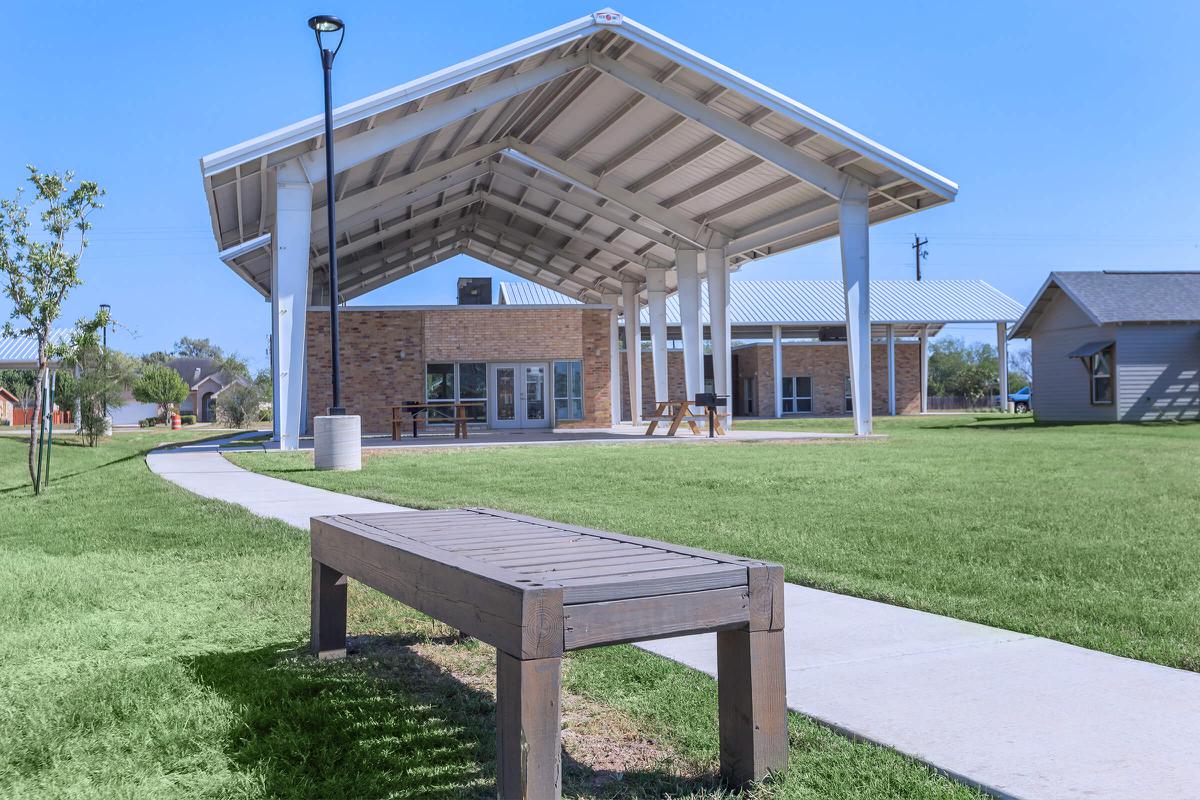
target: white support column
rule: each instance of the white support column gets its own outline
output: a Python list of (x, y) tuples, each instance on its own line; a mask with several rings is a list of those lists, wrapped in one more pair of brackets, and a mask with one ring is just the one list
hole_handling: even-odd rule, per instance
[(1008, 411), (1008, 376), (1007, 353), (1007, 324), (1003, 322), (997, 322), (997, 346), (999, 377), (999, 405), (1001, 411)]
[(700, 314), (699, 251), (692, 249), (676, 249), (676, 263), (681, 334), (683, 348), (686, 398), (690, 401), (704, 389), (703, 361), (703, 340)]
[(774, 418), (782, 418), (783, 410), (782, 339), (782, 327), (777, 325), (772, 327), (773, 346), (772, 350), (774, 406)]
[(929, 329), (928, 325), (922, 327), (919, 335), (920, 349), (919, 357), (920, 361), (920, 413), (924, 414), (928, 412), (928, 349)]
[(305, 347), (306, 317), (310, 286), (309, 254), (312, 207), (312, 186), (297, 165), (289, 162), (278, 169), (276, 187), (276, 221), (272, 239), (271, 294), (272, 312), (272, 368), (274, 387), (274, 426), (282, 450), (299, 450), (306, 358)]
[(872, 431), (871, 346), (869, 268), (869, 227), (868, 186), (853, 180), (847, 183), (846, 189), (839, 203), (839, 231), (847, 328), (847, 341), (855, 433), (859, 435), (869, 435)]
[[(707, 248), (704, 253), (707, 277), (710, 336), (713, 364), (714, 392), (728, 398), (726, 407), (721, 416), (727, 429), (732, 427), (732, 361), (729, 310), (730, 278), (724, 248)], [(703, 354), (701, 350), (701, 367), (703, 367)]]
[(889, 324), (886, 328), (887, 354), (888, 403), (888, 413), (891, 417), (896, 415), (896, 380), (895, 357), (895, 338), (894, 325)]
[(621, 420), (621, 374), (619, 356), (619, 332), (620, 294), (607, 292), (602, 294), (602, 302), (611, 306), (609, 321), (610, 385), (611, 424), (618, 424)]
[(641, 422), (642, 400), (641, 396), (642, 386), (642, 342), (638, 296), (638, 282), (631, 280), (623, 280), (622, 286), (626, 344), (626, 372), (631, 413), (631, 422), (636, 426)]
[(666, 268), (648, 268), (646, 275), (654, 384), (655, 402), (664, 402), (669, 399), (667, 337), (666, 306)]

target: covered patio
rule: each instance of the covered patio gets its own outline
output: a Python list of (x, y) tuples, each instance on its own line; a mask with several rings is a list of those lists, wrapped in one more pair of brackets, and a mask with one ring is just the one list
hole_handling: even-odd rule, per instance
[[(616, 352), (620, 318), (647, 307), (656, 399), (668, 400), (666, 383), (667, 297), (677, 294), (687, 397), (703, 390), (704, 309), (710, 326), (716, 392), (732, 394), (729, 274), (752, 261), (839, 235), (843, 275), (842, 298), (856, 433), (871, 433), (870, 381), (869, 225), (953, 201), (957, 185), (862, 135), (609, 9), (335, 110), (336, 175), (326, 175), (322, 118), (315, 117), (202, 158), (201, 165), (213, 230), (223, 261), (271, 302), (276, 435), (283, 449), (299, 448), (306, 367), (305, 328), (308, 307), (348, 301), (461, 253), (582, 301), (610, 307), (612, 352)], [(324, 190), (326, 180), (336, 181), (339, 273), (338, 298), (327, 297)], [(641, 407), (641, 361), (630, 358), (625, 383), (632, 409)], [(613, 384), (621, 378), (612, 358)]]

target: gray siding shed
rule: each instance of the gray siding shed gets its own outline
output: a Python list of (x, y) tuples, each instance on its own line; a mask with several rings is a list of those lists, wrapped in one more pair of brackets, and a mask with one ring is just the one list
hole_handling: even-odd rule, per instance
[(1200, 419), (1200, 324), (1148, 324), (1118, 326), (1116, 340), (1116, 385), (1117, 415), (1123, 422)]

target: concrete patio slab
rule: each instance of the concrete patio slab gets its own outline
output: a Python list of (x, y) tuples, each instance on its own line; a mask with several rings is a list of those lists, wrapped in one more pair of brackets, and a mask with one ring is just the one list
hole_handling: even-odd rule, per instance
[[(786, 619), (787, 696), (789, 708), (847, 734), (897, 750), (998, 797), (1058, 800), (1186, 800), (1200, 797), (1200, 674), (1117, 657), (1038, 637), (790, 584), (785, 589)], [(398, 506), (335, 493), (247, 472), (223, 458), (214, 443), (154, 452), (146, 458), (151, 470), (199, 495), (239, 504), (260, 516), (276, 518), (305, 530), (314, 515), (407, 510)], [(714, 635), (667, 639), (638, 646), (711, 674), (716, 672)]]

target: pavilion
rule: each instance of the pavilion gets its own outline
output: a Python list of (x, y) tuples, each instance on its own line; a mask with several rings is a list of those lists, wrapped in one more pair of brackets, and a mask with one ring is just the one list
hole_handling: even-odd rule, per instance
[[(282, 449), (298, 447), (304, 394), (306, 316), (310, 306), (329, 306), (321, 276), (329, 258), (320, 243), (325, 232), (324, 181), (336, 180), (339, 273), (338, 302), (345, 302), (458, 254), (466, 254), (575, 299), (610, 306), (615, 331), (618, 315), (637, 313), (646, 304), (653, 353), (665, 354), (667, 297), (677, 293), (688, 397), (703, 386), (702, 279), (707, 281), (715, 387), (730, 394), (729, 274), (752, 261), (838, 235), (841, 246), (844, 320), (853, 397), (870, 398), (869, 225), (951, 202), (958, 185), (854, 131), (608, 8), (452, 67), (341, 107), (335, 111), (336, 175), (326, 176), (322, 118), (318, 116), (206, 156), (200, 162), (219, 258), (271, 302), (276, 429)], [(856, 433), (871, 432), (871, 403), (853, 403)], [(629, 359), (627, 387), (632, 396), (641, 384), (639, 359)]]

